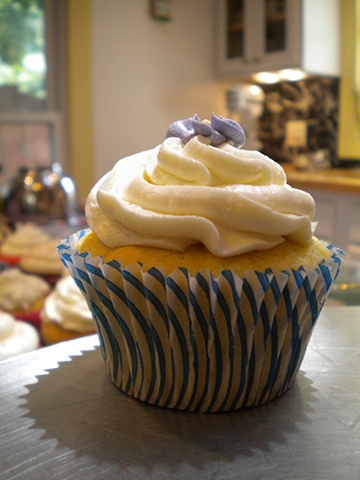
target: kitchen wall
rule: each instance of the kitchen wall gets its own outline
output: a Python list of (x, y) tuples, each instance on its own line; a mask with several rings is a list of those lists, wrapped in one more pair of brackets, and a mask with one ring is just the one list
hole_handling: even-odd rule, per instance
[(68, 62), (67, 69), (65, 74), (67, 86), (68, 104), (66, 113), (68, 126), (69, 142), (68, 147), (67, 172), (75, 181), (77, 187), (80, 203), (84, 202), (91, 187), (94, 183), (95, 157), (94, 137), (95, 133), (93, 99), (94, 95), (93, 86), (93, 70), (94, 66), (92, 57), (93, 43), (93, 29), (92, 0), (75, 1), (71, 0), (66, 0), (66, 19)]
[[(70, 66), (68, 74), (70, 101), (69, 115), (70, 135), (70, 173), (76, 181), (81, 200), (85, 199), (91, 186), (120, 158), (134, 152), (152, 147), (162, 141), (167, 127), (173, 120), (190, 116), (197, 112), (202, 118), (210, 116), (212, 111), (225, 115), (225, 84), (215, 81), (213, 73), (214, 37), (213, 0), (172, 0), (173, 22), (158, 22), (149, 16), (149, 0), (68, 0), (68, 38), (70, 57)], [(340, 84), (339, 143), (339, 154), (347, 158), (360, 158), (360, 137), (358, 133), (352, 93), (353, 47), (355, 35), (352, 11), (354, 0), (342, 0), (344, 41), (342, 47), (343, 68), (344, 74)]]
[[(149, 16), (149, 0), (93, 0), (90, 4), (91, 20), (91, 68), (92, 112), (87, 113), (93, 117), (92, 132), (84, 134), (93, 144), (93, 178), (97, 179), (110, 169), (119, 158), (154, 146), (161, 142), (169, 124), (177, 119), (185, 118), (197, 113), (203, 118), (208, 118), (214, 112), (225, 115), (223, 87), (213, 79), (213, 0), (184, 0), (172, 2), (172, 22), (162, 22)], [(79, 169), (74, 168), (81, 196), (87, 195), (90, 178), (81, 178)], [(72, 121), (80, 136), (81, 110)], [(69, 2), (74, 17), (74, 9), (85, 8), (86, 1), (82, 6), (72, 4), (78, 2)], [(73, 65), (73, 75), (83, 75), (79, 66)], [(80, 141), (75, 137), (72, 142), (73, 148)], [(73, 24), (74, 34), (78, 37), (80, 33)], [(75, 10), (76, 17), (82, 13)], [(78, 94), (83, 95), (80, 86)], [(83, 28), (78, 21), (78, 28)], [(82, 78), (82, 86), (86, 79)], [(86, 138), (81, 144), (86, 144)], [(78, 154), (82, 156), (79, 148)]]

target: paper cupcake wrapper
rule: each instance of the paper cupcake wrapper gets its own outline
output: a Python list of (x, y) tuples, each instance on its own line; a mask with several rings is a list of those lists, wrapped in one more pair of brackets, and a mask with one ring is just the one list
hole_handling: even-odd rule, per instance
[(299, 369), (314, 326), (331, 287), (340, 269), (343, 252), (329, 244), (331, 257), (315, 268), (300, 268), (296, 270), (277, 272), (269, 270), (264, 272), (248, 271), (243, 278), (225, 269), (217, 279), (205, 268), (192, 278), (186, 269), (180, 268), (167, 276), (160, 266), (144, 272), (140, 263), (124, 268), (116, 261), (105, 263), (100, 257), (94, 258), (87, 253), (79, 254), (76, 247), (79, 238), (88, 231), (84, 230), (65, 239), (58, 248), (59, 255), (85, 296), (95, 322), (106, 367), (113, 383), (122, 391), (140, 400), (158, 406), (189, 411), (212, 412), (229, 411), (262, 404), (279, 396), (291, 386)]
[(22, 320), (27, 322), (33, 325), (38, 329), (36, 330), (40, 330), (41, 322), (40, 314), (40, 310), (37, 311), (16, 313), (14, 313), (14, 315), (18, 320)]

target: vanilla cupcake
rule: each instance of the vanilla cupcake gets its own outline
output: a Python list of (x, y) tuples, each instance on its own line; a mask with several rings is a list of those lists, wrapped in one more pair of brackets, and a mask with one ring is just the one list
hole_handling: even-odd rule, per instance
[(43, 345), (50, 345), (64, 341), (96, 333), (95, 326), (91, 313), (83, 296), (80, 290), (75, 283), (74, 279), (70, 275), (66, 275), (58, 281), (54, 289), (45, 301), (41, 313), (41, 336)]
[(59, 246), (59, 254), (86, 298), (97, 328), (106, 367), (112, 381), (120, 390), (137, 399), (158, 406), (194, 412), (223, 412), (263, 404), (283, 394), (294, 382), (316, 321), (340, 267), (343, 253), (335, 247), (320, 242), (314, 235), (315, 204), (311, 195), (287, 186), (285, 173), (280, 165), (260, 153), (241, 149), (245, 139), (243, 129), (233, 121), (212, 115), (211, 122), (202, 122), (196, 117), (171, 125), (165, 141), (158, 147), (121, 160), (90, 192), (85, 209), (89, 229), (71, 236)]
[(48, 283), (39, 277), (21, 272), (18, 268), (13, 267), (0, 272), (0, 310), (4, 311), (13, 315), (17, 318), (31, 323), (38, 328), (40, 327), (40, 311), (43, 305), (45, 298), (50, 293), (50, 287)]
[(40, 346), (39, 335), (36, 328), (26, 322), (17, 319), (8, 313), (0, 312), (0, 361), (25, 353), (28, 353), (36, 349)]
[(60, 241), (60, 239), (54, 238), (48, 238), (35, 246), (27, 250), (25, 254), (21, 255), (18, 265), (23, 271), (29, 273), (40, 276), (54, 286), (64, 273), (66, 270), (58, 256), (56, 248)]
[(19, 223), (15, 225), (15, 230), (6, 236), (0, 247), (0, 259), (7, 262), (8, 264), (13, 266), (18, 265), (22, 256), (25, 255), (34, 248), (38, 248), (45, 242), (49, 240), (49, 236), (41, 230), (41, 228), (31, 223), (25, 224)]

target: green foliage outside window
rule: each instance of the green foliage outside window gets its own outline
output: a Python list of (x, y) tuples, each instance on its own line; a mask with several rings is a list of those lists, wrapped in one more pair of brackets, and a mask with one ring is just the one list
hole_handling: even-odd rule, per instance
[(0, 0), (0, 87), (14, 85), (20, 94), (26, 94), (41, 99), (46, 97), (46, 58), (45, 47), (46, 43), (45, 32), (45, 11), (44, 0)]

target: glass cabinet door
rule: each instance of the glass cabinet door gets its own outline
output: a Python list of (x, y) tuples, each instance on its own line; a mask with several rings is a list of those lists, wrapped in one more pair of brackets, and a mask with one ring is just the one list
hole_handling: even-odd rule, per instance
[(284, 68), (290, 68), (300, 63), (301, 15), (301, 0), (216, 0), (216, 13), (219, 26), (219, 33), (217, 39), (217, 68), (220, 76), (240, 75), (246, 75), (268, 70), (274, 71)]
[(264, 23), (264, 54), (285, 51), (287, 47), (286, 43), (287, 31), (286, 33), (287, 21), (287, 17), (286, 0), (265, 0)]
[(240, 60), (245, 64), (261, 62), (267, 55), (273, 56), (284, 52), (288, 49), (289, 29), (289, 20), (290, 4), (289, 0), (226, 0), (223, 5), (225, 6), (225, 22), (226, 48), (225, 53), (227, 60)]
[(243, 57), (245, 52), (245, 31), (244, 0), (227, 0), (226, 18), (227, 40), (227, 58), (229, 59)]

